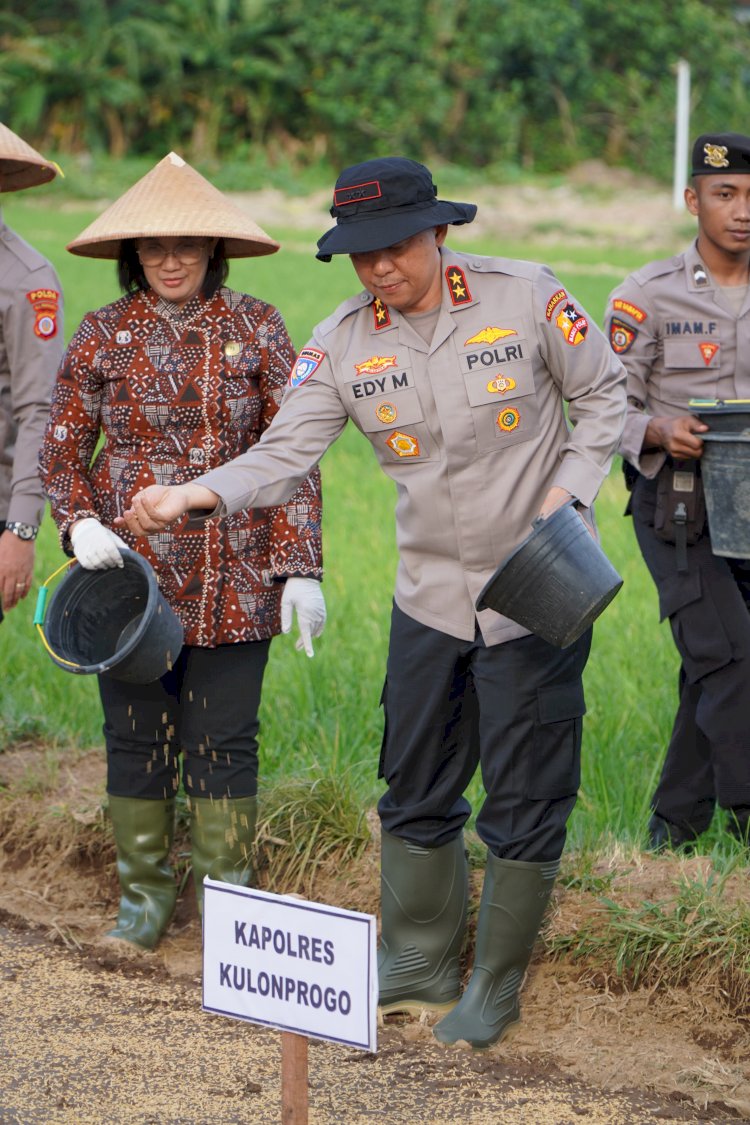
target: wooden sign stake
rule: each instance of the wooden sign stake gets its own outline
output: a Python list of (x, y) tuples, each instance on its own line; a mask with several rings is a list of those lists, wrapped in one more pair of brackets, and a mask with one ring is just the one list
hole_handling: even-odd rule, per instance
[(281, 1043), (282, 1125), (308, 1125), (308, 1037), (294, 1033), (281, 1031)]

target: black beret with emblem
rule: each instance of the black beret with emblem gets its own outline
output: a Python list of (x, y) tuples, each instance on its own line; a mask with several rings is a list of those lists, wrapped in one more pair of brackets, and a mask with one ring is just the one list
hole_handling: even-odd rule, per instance
[(750, 137), (735, 133), (710, 133), (699, 136), (694, 143), (692, 153), (692, 175), (725, 174), (750, 174)]
[(338, 224), (319, 239), (317, 259), (329, 262), (333, 254), (361, 253), (386, 248), (431, 227), (447, 224), (459, 225), (472, 222), (478, 208), (473, 204), (439, 200), (429, 169), (420, 163), (404, 157), (388, 157), (368, 161), (348, 167), (340, 175), (335, 185), (333, 203), (330, 212)]

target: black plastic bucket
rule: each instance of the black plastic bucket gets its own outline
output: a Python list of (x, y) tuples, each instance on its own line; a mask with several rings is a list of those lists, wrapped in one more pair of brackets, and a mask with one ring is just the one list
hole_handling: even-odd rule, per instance
[(479, 596), (475, 606), (479, 610), (490, 608), (504, 615), (555, 646), (565, 648), (576, 640), (595, 620), (614, 597), (622, 585), (622, 580), (571, 504), (566, 504), (546, 518), (534, 520), (532, 533), (500, 565)]
[(104, 570), (88, 570), (78, 565), (73, 566), (54, 590), (44, 617), (44, 632), (50, 657), (62, 668), (76, 674), (106, 674), (116, 679), (138, 683), (147, 683), (157, 680), (173, 665), (183, 645), (183, 629), (181, 621), (161, 594), (154, 571), (146, 559), (129, 549), (121, 551), (125, 565)]
[(700, 463), (705, 496), (711, 549), (715, 555), (725, 557), (750, 558), (750, 401), (740, 400), (725, 402), (718, 400), (716, 402), (694, 401), (689, 404), (696, 415), (710, 427), (710, 431), (700, 435), (705, 444)]

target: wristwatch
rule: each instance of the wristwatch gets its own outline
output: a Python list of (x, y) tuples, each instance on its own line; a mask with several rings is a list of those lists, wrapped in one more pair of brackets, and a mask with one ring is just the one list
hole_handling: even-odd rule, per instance
[(5, 526), (5, 530), (10, 531), (22, 540), (29, 541), (35, 540), (39, 530), (36, 526), (26, 523), (18, 521), (8, 521)]

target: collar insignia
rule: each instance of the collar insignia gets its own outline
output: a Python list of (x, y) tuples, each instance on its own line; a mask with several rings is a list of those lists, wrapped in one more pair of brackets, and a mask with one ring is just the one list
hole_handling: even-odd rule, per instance
[(380, 298), (376, 298), (373, 304), (374, 320), (374, 327), (376, 330), (391, 326), (391, 318), (387, 307)]
[(452, 303), (454, 307), (470, 303), (473, 299), (463, 270), (456, 266), (449, 266), (445, 272), (446, 279), (448, 283)]

